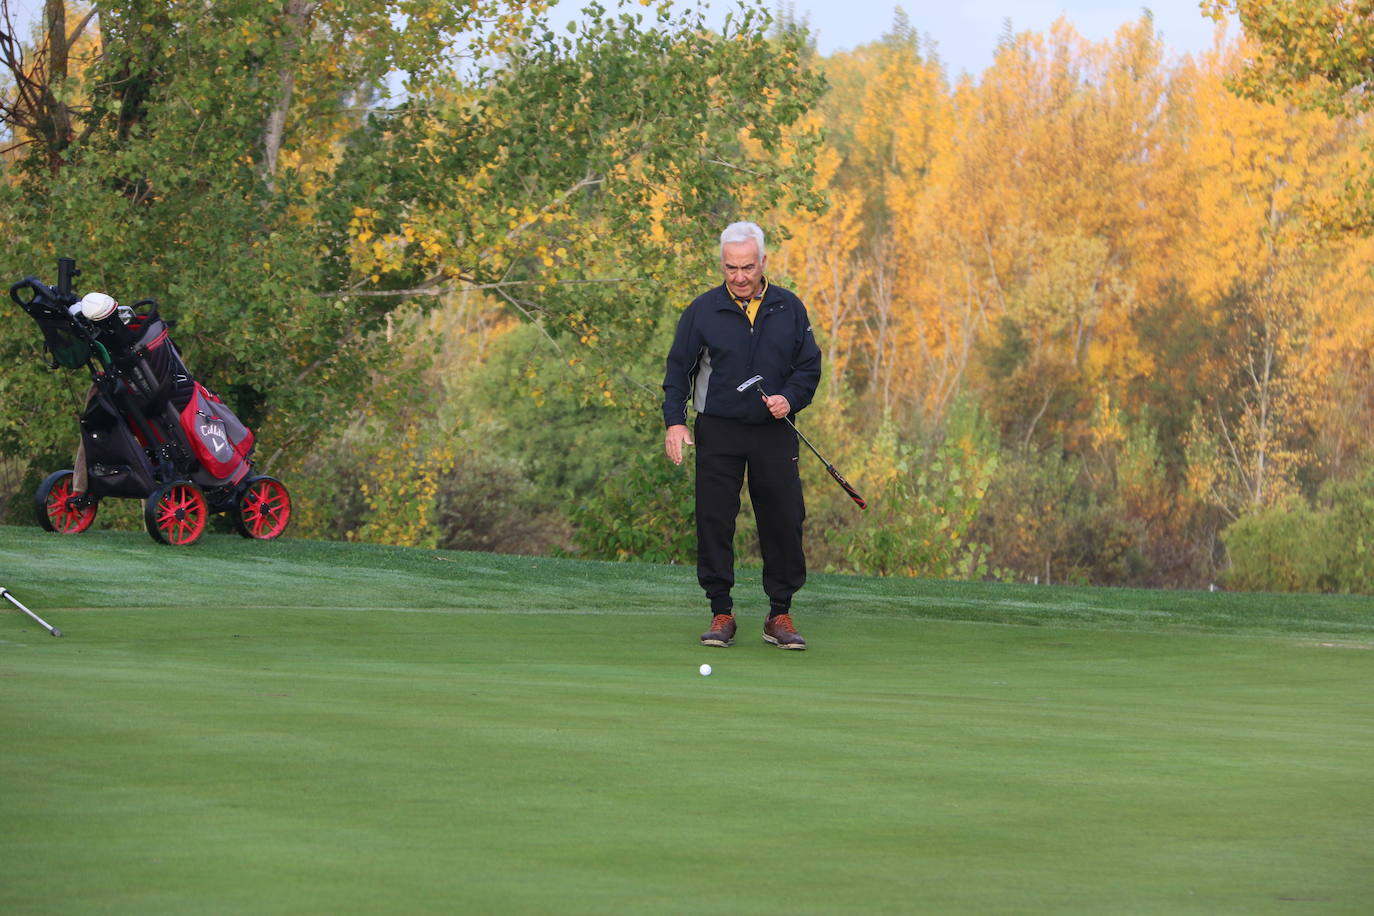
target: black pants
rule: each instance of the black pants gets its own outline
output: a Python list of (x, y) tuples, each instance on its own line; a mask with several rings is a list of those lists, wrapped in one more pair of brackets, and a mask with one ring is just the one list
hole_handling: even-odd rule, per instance
[(798, 464), (798, 438), (790, 425), (780, 420), (757, 426), (709, 415), (698, 415), (695, 426), (696, 484), (696, 515), (699, 582), (710, 600), (712, 613), (727, 613), (734, 607), (730, 593), (734, 583), (734, 537), (746, 470), (750, 496), (757, 523), (763, 566), (763, 586), (773, 612), (788, 610), (793, 595), (806, 581), (806, 567), (801, 534), (805, 511)]

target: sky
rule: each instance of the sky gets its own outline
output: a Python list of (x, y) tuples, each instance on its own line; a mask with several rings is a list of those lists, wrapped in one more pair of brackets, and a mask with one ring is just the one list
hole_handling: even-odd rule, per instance
[[(992, 63), (994, 50), (1009, 18), (1014, 32), (1044, 31), (1063, 14), (1084, 37), (1097, 42), (1109, 38), (1121, 25), (1135, 20), (1149, 7), (1165, 45), (1178, 54), (1200, 52), (1212, 47), (1215, 23), (1203, 15), (1196, 0), (984, 0), (953, 2), (866, 0), (764, 0), (771, 11), (789, 7), (797, 19), (808, 22), (822, 57), (877, 40), (892, 28), (895, 9), (901, 5), (916, 31), (932, 40), (951, 78), (966, 72), (976, 77)], [(551, 17), (560, 25), (574, 17), (590, 0), (559, 0)], [(738, 7), (730, 0), (709, 0), (708, 25), (719, 26), (728, 11)], [(604, 6), (614, 9), (616, 0), (601, 0)]]
[[(1200, 12), (1198, 0), (987, 0), (933, 2), (929, 0), (763, 0), (768, 9), (790, 8), (796, 19), (807, 22), (816, 39), (818, 51), (825, 56), (877, 40), (892, 28), (896, 8), (901, 5), (917, 32), (933, 41), (951, 79), (965, 72), (976, 77), (991, 64), (996, 45), (1009, 19), (1014, 32), (1045, 31), (1057, 17), (1064, 15), (1084, 37), (1096, 41), (1107, 39), (1124, 23), (1136, 20), (1144, 9), (1150, 9), (1166, 46), (1178, 54), (1204, 51), (1212, 46), (1215, 23)], [(559, 27), (576, 17), (591, 0), (557, 0), (549, 18)], [(704, 0), (710, 12), (707, 25), (719, 27), (728, 11), (738, 8), (737, 0)], [(18, 22), (36, 21), (42, 0), (9, 0)], [(618, 0), (600, 0), (601, 4), (614, 10)], [(631, 11), (642, 11), (638, 3), (630, 2)]]

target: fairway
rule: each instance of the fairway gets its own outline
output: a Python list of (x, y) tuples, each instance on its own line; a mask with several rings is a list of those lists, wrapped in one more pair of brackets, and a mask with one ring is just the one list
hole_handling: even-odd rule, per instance
[(815, 575), (795, 605), (808, 652), (782, 652), (763, 643), (757, 569), (736, 587), (740, 634), (730, 650), (694, 644), (707, 619), (691, 569), (209, 535), (193, 549), (160, 548), (141, 533), (94, 532), (74, 538), (0, 527), (0, 583), (67, 635), (57, 640), (10, 606), (0, 616), (0, 913), (1369, 913), (1374, 890), (1374, 601), (1360, 597), (1289, 597), (1052, 588)]

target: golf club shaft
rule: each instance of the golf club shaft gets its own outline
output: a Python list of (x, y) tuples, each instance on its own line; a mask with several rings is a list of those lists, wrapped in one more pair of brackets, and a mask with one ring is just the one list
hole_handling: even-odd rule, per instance
[(36, 614), (16, 599), (8, 589), (0, 586), (0, 595), (9, 601), (22, 611), (48, 630), (51, 635), (56, 636), (61, 636), (61, 631), (49, 624)]
[(803, 443), (829, 468), (830, 464), (800, 430), (790, 416), (783, 417), (794, 430)]
[[(824, 464), (827, 471), (861, 509), (866, 509), (866, 502), (863, 498), (819, 451), (800, 430), (790, 416), (783, 417), (800, 439), (816, 456)], [(765, 400), (769, 397), (759, 382), (755, 382), (754, 387)]]

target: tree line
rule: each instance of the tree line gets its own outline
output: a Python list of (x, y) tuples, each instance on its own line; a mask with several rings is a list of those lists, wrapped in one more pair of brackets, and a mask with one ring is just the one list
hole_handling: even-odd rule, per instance
[[(1367, 580), (1371, 321), (1370, 242), (1360, 227), (1367, 185), (1368, 126), (1359, 119), (1283, 97), (1255, 75), (1256, 45), (1234, 38), (1197, 57), (1172, 58), (1146, 15), (1105, 42), (1088, 42), (1062, 19), (1045, 34), (1007, 35), (984, 74), (950, 84), (936, 56), (902, 20), (884, 41), (821, 62), (831, 88), (811, 115), (828, 130), (817, 179), (832, 201), (823, 217), (799, 222), (782, 255), (825, 330), (830, 392), (857, 426), (834, 437), (859, 446), (851, 461), (885, 464), (884, 422), (921, 455), (931, 493), (958, 492), (978, 506), (940, 514), (960, 546), (942, 572), (1119, 584), (1198, 585), (1222, 581), (1259, 588), (1370, 588)], [(892, 523), (912, 530), (889, 554), (893, 568), (921, 575), (932, 571), (915, 532), (926, 524), (895, 507), (911, 497), (911, 475), (884, 473)], [(950, 438), (971, 411), (983, 434)], [(938, 460), (941, 450), (964, 454), (962, 461)]]
[[(297, 536), (691, 563), (691, 470), (670, 467), (659, 450), (658, 384), (676, 310), (716, 277), (713, 237), (728, 220), (752, 216), (771, 230), (770, 275), (806, 300), (827, 364), (821, 392), (800, 422), (871, 503), (861, 514), (815, 463), (807, 467), (809, 551), (815, 568), (878, 574), (1187, 587), (1371, 589), (1371, 293), (1366, 124), (1326, 75), (1284, 71), (1262, 26), (1277, 3), (1232, 6), (1254, 38), (1230, 37), (1199, 57), (1172, 57), (1146, 15), (1104, 42), (1088, 42), (1063, 20), (1044, 33), (1007, 34), (984, 73), (955, 80), (902, 12), (880, 42), (821, 58), (799, 22), (747, 7), (718, 30), (668, 4), (589, 10), (570, 30), (555, 33), (529, 3), (228, 2), (205, 9), (141, 0), (113, 6), (52, 3), (29, 38), (6, 33), (3, 114), (9, 130), (0, 217), (16, 244), (1, 256), (12, 278), (45, 271), (62, 253), (80, 258), (86, 288), (164, 300), (189, 363), (248, 418), (297, 498)], [(70, 459), (82, 382), (43, 372), (33, 331), (13, 309), (0, 316), (0, 455), (13, 518), (35, 476)], [(1329, 22), (1302, 33), (1321, 47)]]

